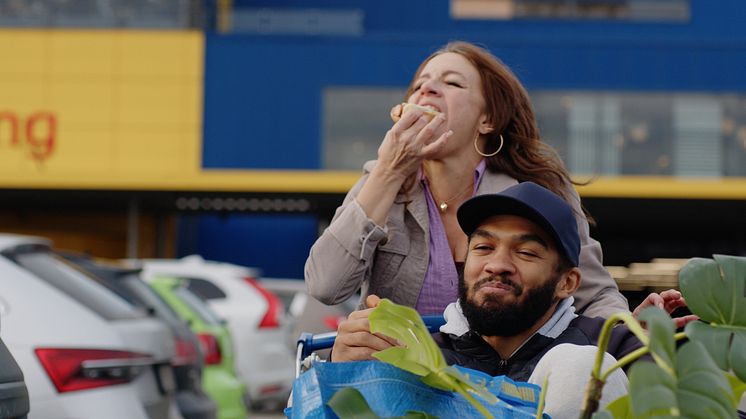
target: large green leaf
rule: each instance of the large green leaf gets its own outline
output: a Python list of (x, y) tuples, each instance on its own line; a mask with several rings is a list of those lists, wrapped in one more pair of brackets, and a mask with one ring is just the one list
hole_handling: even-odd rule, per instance
[(737, 417), (736, 410), (737, 402), (733, 396), (731, 385), (723, 373), (713, 361), (703, 346), (698, 342), (689, 342), (681, 347), (678, 353), (677, 368), (678, 381), (677, 390), (677, 395), (679, 407), (684, 416), (704, 418), (720, 418)]
[(630, 396), (626, 395), (610, 403), (606, 406), (605, 410), (594, 413), (592, 417), (594, 419), (634, 419), (630, 403)]
[[(652, 363), (644, 361), (636, 363), (630, 370), (630, 396), (633, 418), (656, 418), (678, 416), (697, 418), (735, 418), (737, 401), (734, 396), (731, 383), (710, 357), (704, 347), (697, 342), (689, 342), (681, 347), (675, 359), (675, 370), (674, 375)], [(624, 417), (618, 416), (614, 410), (615, 418)]]
[(629, 375), (630, 383), (630, 395), (633, 417), (641, 418), (678, 415), (678, 406), (676, 398), (676, 382), (675, 378), (655, 364), (647, 361), (641, 361), (636, 363), (631, 367)]
[[(340, 419), (381, 419), (372, 410), (362, 394), (356, 389), (348, 386), (337, 391), (328, 402), (329, 406)], [(438, 419), (437, 416), (430, 415), (424, 412), (414, 411), (408, 411), (405, 416), (394, 418), (395, 419)]]
[(740, 400), (746, 392), (746, 383), (740, 380), (736, 377), (731, 374), (726, 374), (726, 376), (731, 386), (733, 392), (733, 396), (735, 400)]
[(342, 419), (350, 418), (367, 419), (381, 419), (372, 410), (362, 394), (356, 389), (348, 386), (337, 391), (328, 402), (329, 407), (334, 411), (334, 413)]
[(700, 317), (702, 321), (689, 323), (685, 330), (688, 337), (702, 343), (720, 368), (724, 370), (732, 370), (742, 381), (746, 381), (746, 257), (714, 255), (714, 259), (695, 258), (682, 267), (679, 278), (682, 293), (686, 299), (689, 309)]
[(641, 322), (645, 322), (649, 337), (649, 342), (648, 347), (656, 362), (663, 368), (673, 372), (675, 361), (676, 344), (674, 339), (675, 327), (669, 315), (661, 309), (656, 307), (648, 307), (640, 313), (638, 318)]
[(476, 395), (488, 403), (493, 404), (498, 402), (497, 397), (488, 391), (484, 382), (475, 382), (471, 378), (452, 367), (448, 366), (440, 350), (427, 329), (419, 314), (412, 308), (396, 304), (384, 298), (369, 316), (370, 329), (372, 333), (380, 333), (395, 339), (404, 345), (390, 348), (374, 354), (376, 358), (422, 377), (423, 382), (431, 386), (447, 391), (456, 391), (472, 403), (474, 407), (486, 416), (490, 416), (484, 406), (471, 395)]
[[(387, 299), (383, 299), (371, 313), (369, 319), (371, 332), (378, 333), (394, 338), (405, 345), (404, 347), (393, 347), (375, 354), (377, 358), (418, 375), (425, 375), (429, 372), (436, 371), (447, 365), (439, 348), (432, 338), (419, 314), (412, 308), (396, 304)], [(420, 366), (412, 370), (408, 368), (412, 365)]]

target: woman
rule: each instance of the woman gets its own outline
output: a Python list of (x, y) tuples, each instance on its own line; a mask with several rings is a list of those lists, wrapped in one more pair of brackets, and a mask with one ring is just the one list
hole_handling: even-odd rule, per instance
[(541, 140), (531, 104), (524, 88), (510, 70), (486, 50), (465, 42), (452, 42), (428, 57), (419, 67), (406, 95), (407, 101), (436, 110), (441, 114), (431, 119), (419, 109), (407, 110), (386, 134), (378, 151), (378, 160), (364, 164), (364, 176), (350, 191), (336, 212), (331, 224), (313, 246), (304, 270), (309, 293), (326, 304), (340, 303), (361, 288), (363, 298), (372, 293), (415, 308), (422, 314), (441, 314), (447, 304), (457, 299), (458, 270), (466, 255), (467, 238), (458, 226), (456, 211), (460, 204), (475, 195), (498, 192), (518, 182), (533, 181), (557, 193), (572, 205), (577, 215), (582, 247), (581, 255), (582, 285), (575, 297), (576, 308), (588, 316), (608, 316), (615, 312), (630, 310), (609, 273), (603, 268), (600, 244), (589, 237), (589, 226), (568, 173), (555, 151)]

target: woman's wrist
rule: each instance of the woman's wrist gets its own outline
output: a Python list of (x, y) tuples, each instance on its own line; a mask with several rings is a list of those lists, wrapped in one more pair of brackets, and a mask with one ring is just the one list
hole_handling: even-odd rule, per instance
[(409, 175), (397, 168), (386, 167), (386, 165), (381, 164), (377, 164), (372, 170), (369, 176), (369, 182), (372, 178), (377, 183), (387, 189), (399, 190), (409, 176)]

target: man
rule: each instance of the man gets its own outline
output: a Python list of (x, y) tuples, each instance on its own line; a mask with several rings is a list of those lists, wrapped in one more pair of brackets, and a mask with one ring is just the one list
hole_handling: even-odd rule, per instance
[[(459, 282), (459, 301), (448, 306), (445, 312), (447, 322), (437, 338), (448, 363), (461, 365), (495, 375), (506, 375), (516, 380), (541, 384), (546, 374), (551, 373), (547, 398), (547, 411), (552, 417), (577, 416), (595, 354), (597, 341), (604, 319), (575, 315), (571, 297), (580, 285), (581, 275), (579, 268), (580, 241), (572, 209), (563, 199), (537, 184), (524, 182), (496, 194), (476, 196), (459, 207), (457, 215), (460, 226), (469, 238), (463, 273)], [(397, 344), (387, 336), (370, 334), (367, 318), (371, 309), (356, 312), (340, 325), (332, 353), (333, 361), (370, 359), (373, 353)], [(624, 327), (616, 327), (608, 348), (607, 364), (640, 347), (640, 341)], [(626, 378), (620, 370), (605, 387), (602, 403), (611, 401), (626, 391)], [(372, 296), (367, 300), (369, 307), (377, 306), (377, 298)]]

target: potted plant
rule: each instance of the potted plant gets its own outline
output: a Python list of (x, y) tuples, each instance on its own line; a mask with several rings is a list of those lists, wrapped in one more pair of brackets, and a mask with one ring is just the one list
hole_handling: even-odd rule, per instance
[[(606, 321), (599, 343), (599, 355), (586, 392), (586, 399), (580, 418), (658, 418), (669, 417), (738, 418), (738, 404), (746, 388), (746, 257), (714, 255), (712, 259), (693, 258), (679, 272), (680, 289), (691, 312), (699, 316), (700, 321), (689, 323), (681, 333), (675, 333), (673, 322), (663, 310), (651, 307), (642, 312), (638, 321), (628, 314), (616, 315)], [(644, 347), (620, 360), (607, 371), (600, 371), (600, 360), (608, 340), (608, 332), (619, 321), (623, 322), (643, 341)], [(609, 404), (605, 411), (596, 412), (604, 381), (614, 369), (622, 367), (649, 353), (654, 362), (642, 360), (632, 365), (629, 371), (630, 394)], [(639, 321), (645, 322), (647, 331), (643, 330)]]

